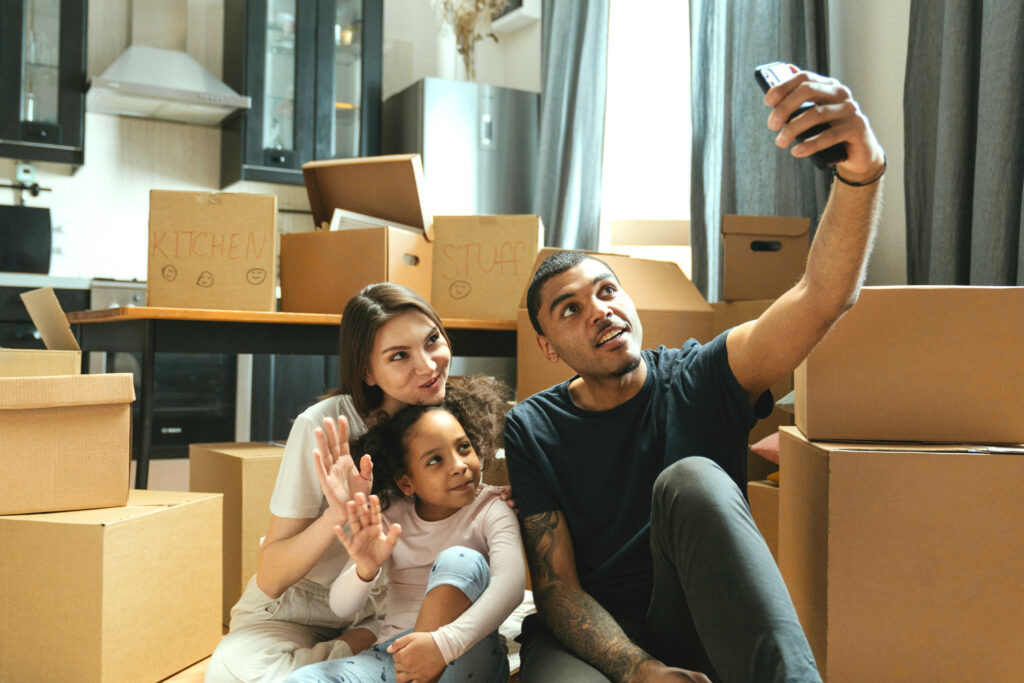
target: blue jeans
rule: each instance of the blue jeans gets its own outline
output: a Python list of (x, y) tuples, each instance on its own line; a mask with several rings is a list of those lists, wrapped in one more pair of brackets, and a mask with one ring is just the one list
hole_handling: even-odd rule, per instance
[[(666, 468), (657, 479), (652, 496), (651, 545), (653, 560), (653, 592), (637, 643), (666, 664), (705, 673), (714, 681), (821, 681), (812, 654), (776, 564), (753, 521), (746, 500), (734, 482), (715, 462), (702, 457), (687, 457)], [(609, 680), (599, 671), (569, 652), (537, 619), (524, 634), (520, 679), (522, 683), (545, 683), (550, 681), (603, 682)], [(628, 634), (638, 631), (632, 625), (622, 624)]]
[[(301, 668), (285, 679), (285, 683), (378, 683), (395, 680), (394, 662), (387, 649), (393, 641), (409, 633), (410, 629), (351, 657), (326, 661)], [(490, 571), (486, 559), (477, 551), (455, 545), (441, 552), (433, 565), (425, 593), (440, 585), (451, 585), (462, 591), (472, 602), (476, 601), (490, 582)], [(493, 632), (447, 666), (440, 679), (440, 683), (460, 683), (466, 681), (477, 683), (495, 683), (507, 681), (509, 674), (507, 655), (497, 632)]]

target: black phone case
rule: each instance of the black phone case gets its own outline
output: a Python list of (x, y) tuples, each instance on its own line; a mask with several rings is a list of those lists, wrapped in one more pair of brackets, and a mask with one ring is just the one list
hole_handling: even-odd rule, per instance
[[(786, 63), (777, 61), (755, 67), (755, 78), (763, 91), (767, 92), (770, 88), (791, 78), (793, 74)], [(813, 154), (810, 159), (817, 167), (823, 170), (828, 170), (836, 164), (847, 159), (845, 144), (839, 143)], [(820, 133), (828, 128), (828, 124), (819, 124), (797, 135), (797, 140), (802, 141)], [(791, 114), (788, 121), (800, 115), (814, 106), (808, 102), (803, 105)]]

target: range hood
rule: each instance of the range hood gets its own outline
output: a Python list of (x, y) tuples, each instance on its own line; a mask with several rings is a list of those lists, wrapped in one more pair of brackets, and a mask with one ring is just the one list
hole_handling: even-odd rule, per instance
[(251, 108), (251, 98), (240, 95), (220, 80), (185, 52), (142, 45), (130, 45), (101, 76), (91, 79), (87, 96), (87, 109), (92, 112), (147, 118), (214, 127), (235, 110)]

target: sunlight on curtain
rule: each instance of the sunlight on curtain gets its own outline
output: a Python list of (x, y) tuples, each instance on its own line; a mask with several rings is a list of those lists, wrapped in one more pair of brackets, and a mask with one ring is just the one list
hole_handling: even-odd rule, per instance
[[(689, 243), (688, 224), (690, 213), (690, 96), (689, 21), (687, 3), (676, 0), (611, 0), (610, 7), (608, 45), (608, 67), (602, 183), (600, 244), (602, 250), (622, 251), (620, 245), (651, 245), (646, 227), (662, 231), (666, 220), (679, 221), (678, 235), (673, 236), (672, 248), (662, 251), (661, 258), (687, 261), (684, 271), (689, 269)], [(628, 221), (630, 226), (623, 238), (618, 230), (613, 238), (612, 221)]]

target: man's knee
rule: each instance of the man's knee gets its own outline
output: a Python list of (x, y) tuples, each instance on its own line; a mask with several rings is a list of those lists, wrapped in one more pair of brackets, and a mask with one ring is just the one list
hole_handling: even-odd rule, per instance
[(717, 514), (726, 509), (733, 509), (736, 504), (743, 500), (742, 494), (727, 473), (715, 461), (699, 456), (690, 456), (677, 461), (665, 469), (657, 478), (653, 489), (652, 500), (653, 515), (666, 514), (676, 520), (683, 516), (690, 518), (698, 518), (706, 514)]
[(486, 559), (480, 552), (461, 546), (453, 546), (442, 551), (435, 560), (428, 579), (427, 592), (439, 585), (451, 585), (463, 591), (474, 602), (490, 582), (490, 570)]

